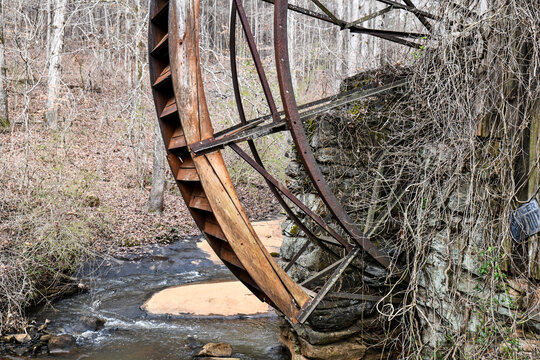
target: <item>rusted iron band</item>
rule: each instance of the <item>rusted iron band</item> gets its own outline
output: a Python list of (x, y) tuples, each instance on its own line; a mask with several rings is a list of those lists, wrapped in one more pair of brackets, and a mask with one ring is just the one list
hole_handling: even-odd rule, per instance
[(274, 36), (277, 72), (280, 89), (281, 97), (290, 131), (297, 149), (298, 155), (312, 181), (314, 186), (324, 202), (339, 224), (354, 240), (359, 245), (378, 262), (386, 268), (390, 268), (390, 259), (381, 251), (358, 229), (345, 211), (325, 180), (312, 152), (299, 115), (293, 88), (288, 51), (287, 26), (287, 20), (288, 0), (275, 0), (274, 17)]

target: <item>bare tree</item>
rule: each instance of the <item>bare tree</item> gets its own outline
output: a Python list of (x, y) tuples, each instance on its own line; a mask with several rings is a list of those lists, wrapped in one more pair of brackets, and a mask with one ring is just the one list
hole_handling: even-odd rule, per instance
[(8, 105), (7, 89), (7, 85), (5, 55), (5, 45), (4, 32), (3, 30), (4, 26), (3, 1), (0, 5), (0, 128), (7, 127), (9, 126)]
[(152, 184), (149, 200), (147, 206), (149, 212), (154, 212), (160, 214), (162, 213), (164, 204), (165, 177), (166, 173), (165, 168), (165, 153), (158, 122), (156, 117), (154, 129), (153, 154), (153, 161)]
[(58, 125), (58, 97), (61, 73), (61, 61), (62, 59), (61, 52), (64, 40), (64, 26), (67, 0), (54, 0), (53, 11), (54, 16), (51, 31), (49, 51), (49, 66), (46, 109), (45, 117), (48, 124), (52, 129), (56, 129)]

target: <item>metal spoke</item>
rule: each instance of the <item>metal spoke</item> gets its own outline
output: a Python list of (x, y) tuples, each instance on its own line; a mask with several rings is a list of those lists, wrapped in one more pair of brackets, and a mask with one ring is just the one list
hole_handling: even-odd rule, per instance
[(378, 1), (385, 4), (389, 5), (397, 9), (400, 9), (408, 11), (416, 15), (418, 15), (438, 21), (440, 21), (443, 19), (441, 17), (437, 16), (422, 10), (417, 9), (410, 1), (408, 5), (404, 5), (398, 2), (390, 0), (376, 0)]
[(314, 274), (305, 280), (301, 283), (300, 284), (301, 286), (306, 287), (330, 272), (337, 268), (344, 260), (344, 258), (341, 258), (336, 262), (328, 266), (322, 270)]
[(304, 204), (289, 190), (281, 184), (259, 164), (246, 153), (236, 144), (230, 144), (230, 148), (234, 151), (245, 161), (267, 180), (273, 184), (275, 188), (276, 188), (307, 215), (311, 218), (324, 230), (341, 243), (342, 246), (349, 250), (353, 247), (349, 244), (346, 240), (327, 224), (325, 222), (322, 218), (311, 210)]
[[(332, 109), (338, 107), (376, 95), (381, 94), (393, 89), (404, 87), (408, 83), (407, 80), (403, 80), (388, 85), (365, 90), (360, 89), (356, 89), (332, 98), (327, 105), (322, 106), (300, 113), (300, 117), (302, 121), (310, 118), (314, 116)], [(301, 105), (298, 109), (302, 109)]]
[(233, 0), (233, 3), (238, 13), (242, 26), (245, 35), (247, 39), (248, 45), (253, 58), (258, 75), (261, 82), (262, 87), (274, 121), (279, 121), (278, 111), (274, 101), (266, 75), (260, 57), (255, 41), (248, 22), (247, 16), (243, 7), (241, 0)]
[(310, 147), (298, 110), (293, 88), (289, 58), (287, 38), (287, 20), (288, 0), (276, 0), (274, 16), (274, 36), (278, 79), (280, 87), (280, 91), (288, 125), (297, 150), (298, 155), (314, 186), (329, 210), (343, 230), (347, 232), (357, 244), (385, 268), (389, 268), (391, 264), (389, 257), (376, 247), (358, 228), (346, 212), (326, 181)]
[(309, 240), (306, 240), (306, 241), (299, 251), (295, 254), (288, 264), (285, 266), (284, 271), (286, 272), (295, 264), (298, 259), (307, 249), (309, 245)]
[(389, 6), (381, 10), (371, 14), (369, 14), (355, 21), (347, 23), (344, 27), (344, 29), (348, 29), (351, 27), (370, 20), (383, 15), (389, 12), (395, 8), (393, 6)]
[[(420, 14), (422, 13), (415, 11), (417, 10), (411, 10), (416, 16), (419, 20), (429, 32), (432, 32), (432, 26), (430, 22), (426, 19), (425, 14)], [(403, 0), (407, 5), (413, 9), (416, 9), (415, 5), (413, 4), (412, 0)]]
[(324, 6), (320, 1), (316, 0), (312, 0), (313, 3), (322, 10), (325, 14), (331, 18), (334, 22), (339, 23), (343, 22), (343, 21), (338, 19), (335, 15)]
[(318, 305), (324, 298), (344, 272), (347, 268), (358, 255), (360, 252), (360, 248), (354, 248), (344, 259), (337, 268), (328, 280), (315, 297), (307, 301), (297, 314), (296, 318), (300, 324), (305, 322)]
[[(407, 41), (401, 38), (422, 38), (430, 36), (428, 34), (409, 32), (392, 31), (388, 30), (371, 29), (356, 25), (346, 28), (352, 32), (367, 34), (382, 38), (405, 45), (413, 47), (418, 47), (421, 45)], [(335, 20), (325, 14), (318, 13), (304, 8), (289, 4), (287, 6), (289, 10), (327, 22), (338, 26), (343, 29), (347, 26), (348, 23), (339, 19)], [(268, 3), (275, 4), (275, 0), (261, 0)]]
[[(237, 128), (240, 129), (244, 126), (250, 126), (246, 118), (241, 96), (240, 92), (236, 59), (236, 22), (237, 8), (236, 3), (234, 0), (231, 7), (230, 26), (230, 42), (229, 46), (230, 50), (230, 56), (231, 70), (235, 100), (240, 118), (241, 124), (237, 125)], [(267, 179), (264, 179), (268, 187), (285, 211), (287, 215), (312, 242), (328, 253), (337, 258), (339, 257), (334, 251), (327, 246), (313, 234), (311, 230), (307, 228), (293, 211), (283, 198), (277, 188)], [(254, 160), (260, 167), (264, 169), (263, 162), (259, 155), (253, 140), (248, 140), (248, 144), (253, 156)], [(275, 116), (275, 112), (271, 114), (255, 120), (250, 123), (261, 123)]]
[[(216, 134), (214, 139), (208, 139), (190, 145), (191, 150), (198, 156), (221, 149), (228, 144), (242, 142), (252, 140), (278, 132), (286, 130), (286, 124), (285, 119), (280, 118), (279, 122), (275, 122), (265, 125), (259, 125), (271, 118), (271, 114), (232, 127)], [(365, 90), (361, 88), (355, 89), (299, 106), (299, 109), (310, 109), (301, 113), (300, 117), (302, 121), (309, 119), (319, 114), (340, 106), (372, 96), (383, 93), (392, 89), (405, 86), (408, 81), (399, 81), (388, 85)], [(313, 109), (314, 106), (320, 105), (327, 103), (327, 104)], [(279, 116), (283, 115), (283, 112), (278, 112)]]

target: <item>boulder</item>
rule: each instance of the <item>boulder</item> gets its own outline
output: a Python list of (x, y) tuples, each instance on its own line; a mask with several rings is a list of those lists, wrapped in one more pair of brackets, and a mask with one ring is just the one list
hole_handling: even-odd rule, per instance
[(203, 349), (199, 352), (198, 357), (230, 357), (232, 354), (232, 346), (227, 343), (209, 343), (204, 345)]
[(0, 338), (1, 342), (8, 343), (10, 343), (14, 341), (15, 339), (16, 338), (12, 335), (5, 335)]
[(289, 360), (290, 358), (289, 350), (283, 345), (276, 345), (274, 346), (270, 346), (266, 348), (264, 354), (266, 355), (268, 359), (275, 360)]
[(31, 348), (30, 350), (27, 346), (17, 346), (19, 347), (14, 347), (10, 348), (10, 352), (20, 357), (21, 357), (30, 353)]
[(341, 342), (325, 345), (313, 345), (309, 343), (301, 338), (299, 338), (300, 342), (302, 355), (313, 360), (358, 360), (363, 359), (367, 349), (365, 345), (353, 342)]
[(63, 335), (54, 336), (49, 339), (48, 344), (49, 353), (54, 354), (60, 354), (67, 353), (71, 352), (76, 345), (76, 339), (72, 335), (66, 334), (61, 334)]
[(54, 336), (51, 334), (45, 334), (40, 337), (40, 342), (45, 343), (46, 343)]
[(85, 330), (96, 331), (102, 329), (106, 321), (105, 320), (98, 317), (92, 316), (82, 316), (79, 320), (80, 324), (84, 327)]
[(197, 349), (203, 347), (203, 344), (196, 338), (192, 336), (188, 336), (186, 339), (186, 344), (189, 348), (193, 349)]

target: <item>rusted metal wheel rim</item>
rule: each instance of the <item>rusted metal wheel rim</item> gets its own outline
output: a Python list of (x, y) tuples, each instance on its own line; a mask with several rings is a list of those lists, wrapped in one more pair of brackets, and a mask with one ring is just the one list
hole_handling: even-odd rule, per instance
[[(354, 31), (369, 34), (408, 46), (420, 47), (409, 38), (418, 39), (426, 34), (367, 29), (353, 23), (347, 24), (336, 18), (317, 0), (313, 0), (326, 14), (320, 14), (288, 4), (288, 0), (261, 0), (274, 4), (274, 35), (276, 62), (281, 99), (285, 110), (279, 113), (272, 95), (246, 14), (241, 0), (232, 0), (230, 23), (230, 45), (231, 69), (236, 103), (241, 124), (214, 134), (206, 105), (200, 67), (198, 42), (199, 0), (150, 0), (149, 50), (150, 75), (157, 114), (168, 155), (167, 157), (178, 186), (192, 216), (213, 249), (235, 276), (243, 282), (254, 294), (280, 311), (293, 321), (304, 322), (340, 276), (362, 249), (386, 269), (392, 266), (389, 257), (376, 247), (354, 224), (326, 182), (312, 152), (302, 124), (302, 118), (294, 96), (287, 44), (287, 13), (290, 9)], [(310, 240), (339, 258), (325, 243), (298, 218), (286, 199), (310, 217), (319, 228), (335, 239), (332, 244), (342, 246), (348, 254), (323, 271), (332, 274), (319, 293), (308, 297), (308, 290), (296, 284), (285, 272), (280, 269), (258, 239), (237, 197), (219, 150), (227, 145), (266, 179), (267, 184), (290, 218), (294, 221)], [(348, 240), (300, 201), (290, 191), (267, 172), (253, 142), (254, 138), (282, 130), (290, 130), (299, 156), (315, 188), (333, 216), (335, 223), (349, 236)], [(236, 59), (236, 41), (235, 32), (238, 16), (248, 43), (270, 112), (268, 116), (253, 120), (246, 119), (239, 87)], [(406, 6), (388, 0), (378, 1), (412, 12), (430, 31), (432, 15), (416, 9), (410, 0), (405, 0)], [(307, 241), (285, 268), (286, 272), (307, 248)], [(252, 155), (248, 154), (236, 144), (241, 141), (247, 141)], [(364, 97), (386, 88), (368, 90), (360, 95)], [(317, 105), (324, 101), (340, 100), (338, 96), (311, 103)], [(272, 119), (271, 123), (262, 125), (265, 121)], [(400, 83), (391, 86), (404, 86)]]

